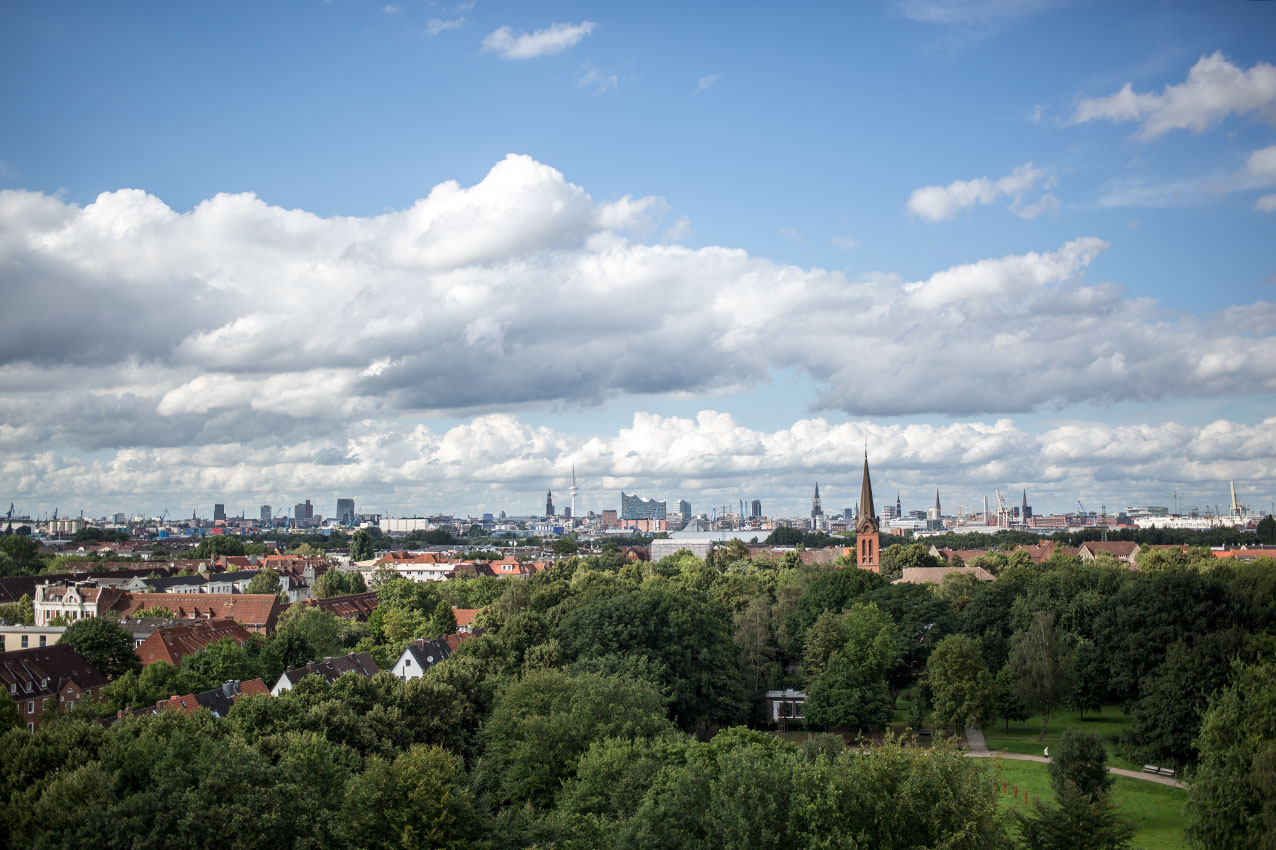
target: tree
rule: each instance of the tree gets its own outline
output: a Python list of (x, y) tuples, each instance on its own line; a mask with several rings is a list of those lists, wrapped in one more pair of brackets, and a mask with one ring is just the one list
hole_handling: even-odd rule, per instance
[(1189, 837), (1205, 850), (1270, 850), (1276, 831), (1276, 724), (1276, 662), (1269, 659), (1257, 665), (1234, 665), (1232, 683), (1214, 697), (1204, 715), (1199, 738), (1200, 764), (1192, 775), (1193, 783), (1188, 799)]
[(1028, 850), (1121, 850), (1128, 847), (1134, 832), (1133, 826), (1116, 812), (1108, 796), (1113, 780), (1106, 769), (1106, 751), (1098, 736), (1075, 729), (1067, 729), (1062, 735), (1048, 769), (1055, 798), (1054, 804), (1037, 801), (1032, 812), (1026, 814), (1016, 808), (1011, 812)]
[(175, 617), (174, 611), (166, 607), (157, 605), (136, 610), (130, 615), (130, 619), (171, 619)]
[(241, 538), (227, 535), (217, 535), (204, 538), (195, 548), (192, 552), (192, 558), (208, 558), (220, 556), (243, 556), (245, 552), (245, 544)]
[(20, 575), (38, 572), (40, 566), (39, 551), (39, 544), (28, 536), (16, 534), (2, 534), (0, 538), (0, 555), (8, 556), (7, 575)]
[(996, 691), (993, 678), (983, 660), (978, 643), (966, 635), (950, 635), (940, 640), (931, 654), (925, 669), (926, 680), (930, 688), (935, 719), (940, 723), (955, 729), (963, 729), (979, 720), (987, 720), (992, 716), (996, 702)]
[(24, 593), (16, 602), (0, 604), (0, 619), (6, 619), (17, 624), (28, 625), (34, 625), (34, 608), (30, 595)]
[(345, 572), (335, 569), (329, 569), (320, 575), (315, 581), (313, 588), (314, 596), (320, 599), (349, 594), (366, 592), (366, 586), (361, 574), (356, 571)]
[(889, 582), (901, 577), (904, 568), (932, 567), (948, 566), (944, 561), (929, 554), (930, 546), (922, 543), (889, 546), (883, 548), (880, 555), (880, 566), (881, 576)]
[(763, 697), (767, 687), (779, 676), (779, 668), (776, 662), (777, 652), (769, 596), (761, 594), (752, 599), (744, 609), (735, 613), (733, 619), (733, 639), (738, 651), (746, 698), (754, 709), (754, 717), (763, 704)]
[(805, 677), (808, 683), (812, 682), (823, 673), (832, 657), (845, 644), (845, 637), (842, 627), (842, 615), (831, 611), (824, 611), (807, 632), (803, 655), (803, 662), (805, 670)]
[(1075, 728), (1065, 729), (1057, 743), (1048, 768), (1052, 785), (1058, 793), (1066, 784), (1071, 783), (1092, 801), (1108, 794), (1114, 781), (1106, 768), (1107, 753), (1099, 736)]
[(1043, 725), (1038, 740), (1044, 738), (1051, 711), (1071, 695), (1075, 686), (1075, 675), (1071, 654), (1062, 631), (1056, 624), (1054, 613), (1038, 612), (1027, 629), (1017, 632), (1012, 637), (1010, 654), (1007, 666), (1018, 678), (1016, 690), (1026, 709), (1043, 714)]
[(282, 583), (278, 574), (272, 569), (268, 567), (261, 567), (250, 581), (245, 592), (249, 594), (265, 594), (280, 595), (282, 590)]
[(363, 772), (351, 780), (345, 791), (338, 829), (348, 846), (378, 850), (412, 850), (423, 847), (457, 850), (483, 847), (481, 823), (463, 780), (463, 773), (459, 759), (440, 747), (415, 746), (391, 759), (374, 757)]
[(547, 809), (563, 782), (573, 776), (578, 760), (593, 742), (609, 737), (646, 738), (671, 731), (660, 695), (646, 683), (591, 674), (569, 675), (559, 670), (534, 670), (500, 694), (482, 734), (485, 747), (474, 772), (474, 786), (488, 793), (496, 804), (527, 803)]
[(1276, 517), (1269, 515), (1261, 520), (1257, 525), (1256, 530), (1256, 536), (1259, 543), (1266, 544), (1276, 544)]
[(579, 547), (575, 540), (569, 536), (563, 536), (555, 539), (552, 549), (555, 555), (562, 557), (573, 555), (577, 553)]
[(18, 711), (16, 702), (4, 695), (0, 695), (0, 735), (11, 729), (16, 729), (20, 728), (22, 724), (21, 717)]
[(349, 550), (349, 560), (353, 563), (369, 560), (375, 557), (375, 552), (371, 536), (367, 531), (361, 529), (354, 532), (350, 539)]
[(807, 721), (824, 726), (875, 727), (884, 725), (890, 718), (890, 698), (886, 677), (894, 652), (894, 625), (889, 616), (872, 604), (855, 604), (844, 615), (842, 626), (844, 644), (831, 658), (826, 668), (809, 686), (805, 712)]
[(72, 648), (106, 676), (113, 679), (131, 670), (140, 670), (141, 663), (133, 647), (133, 636), (113, 620), (104, 618), (88, 618), (75, 622), (67, 627), (59, 642)]
[(684, 729), (708, 722), (734, 721), (744, 709), (736, 648), (731, 637), (731, 618), (722, 606), (691, 594), (650, 586), (637, 591), (604, 597), (578, 605), (562, 619), (555, 633), (568, 662), (614, 654), (644, 655), (662, 664), (669, 674), (665, 683), (673, 695), (671, 710)]
[(1107, 668), (1101, 652), (1094, 642), (1083, 638), (1078, 641), (1074, 651), (1074, 658), (1077, 680), (1073, 701), (1080, 713), (1081, 720), (1086, 710), (1099, 711), (1107, 691)]
[(1018, 692), (1018, 678), (1010, 669), (1003, 667), (996, 676), (994, 682), (995, 695), (994, 708), (995, 714), (1004, 720), (1007, 732), (1011, 721), (1019, 722), (1027, 719), (1027, 712)]

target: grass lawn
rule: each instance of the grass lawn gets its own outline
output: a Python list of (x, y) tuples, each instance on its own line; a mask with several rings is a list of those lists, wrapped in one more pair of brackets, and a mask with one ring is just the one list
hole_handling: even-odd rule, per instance
[[(1173, 787), (1125, 777), (1116, 776), (1111, 798), (1121, 814), (1133, 822), (1137, 829), (1131, 846), (1145, 850), (1180, 850), (1185, 847), (1184, 832), (1187, 822), (1183, 809), (1188, 792)], [(1042, 801), (1054, 800), (1046, 764), (1040, 763), (992, 759), (991, 765), (1010, 788), (1018, 786), (1021, 798), (1016, 803), (1009, 792), (1002, 796), (1003, 810), (1013, 807), (1030, 811), (1033, 806), (1022, 803), (1023, 790), (1027, 790), (1031, 798), (1040, 797)]]
[(1084, 720), (1076, 709), (1056, 710), (1052, 714), (1044, 739), (1038, 742), (1037, 737), (1041, 731), (1041, 715), (1030, 716), (1026, 721), (1010, 723), (1008, 733), (1004, 720), (984, 727), (983, 731), (989, 749), (1042, 756), (1044, 747), (1054, 744), (1065, 729), (1076, 728), (1099, 735), (1103, 740), (1108, 753), (1108, 766), (1137, 770), (1142, 768), (1143, 764), (1135, 764), (1116, 754), (1116, 743), (1122, 733), (1130, 728), (1133, 719), (1115, 706), (1106, 706), (1099, 712), (1087, 711)]

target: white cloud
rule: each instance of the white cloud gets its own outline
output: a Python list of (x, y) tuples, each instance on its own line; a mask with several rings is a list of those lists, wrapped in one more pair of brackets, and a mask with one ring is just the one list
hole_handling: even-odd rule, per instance
[(1036, 203), (1025, 205), (1022, 201), (1023, 195), (1041, 182), (1052, 185), (1047, 170), (1035, 168), (1031, 163), (1027, 163), (1003, 178), (995, 179), (981, 177), (970, 180), (957, 180), (945, 186), (939, 185), (928, 186), (913, 190), (907, 202), (907, 208), (912, 215), (931, 221), (939, 221), (951, 218), (961, 210), (980, 204), (992, 204), (1002, 197), (1013, 197), (1011, 210), (1022, 217), (1030, 219), (1047, 210), (1057, 208), (1058, 204), (1053, 195), (1047, 194)]
[(487, 51), (496, 52), (508, 59), (524, 59), (559, 53), (577, 44), (592, 32), (596, 25), (593, 21), (585, 21), (578, 24), (555, 23), (548, 27), (531, 33), (515, 33), (511, 27), (503, 26), (495, 30), (483, 39), (482, 48)]
[(452, 18), (435, 18), (428, 20), (426, 27), (426, 33), (431, 36), (436, 36), (444, 32), (461, 28), (466, 24), (467, 20), (464, 16)]
[(1270, 194), (1259, 197), (1255, 202), (1254, 209), (1261, 212), (1276, 212), (1276, 194)]
[[(1153, 300), (1129, 298), (1119, 286), (1085, 279), (1106, 245), (1085, 236), (1049, 250), (977, 259), (910, 281), (885, 272), (856, 277), (773, 262), (733, 248), (642, 242), (643, 232), (683, 241), (690, 228), (661, 198), (628, 196), (600, 203), (557, 171), (526, 156), (509, 156), (472, 187), (443, 182), (408, 208), (370, 217), (327, 217), (271, 206), (252, 195), (218, 195), (182, 213), (140, 190), (109, 191), (84, 207), (36, 192), (0, 191), (0, 267), (6, 268), (6, 309), (0, 312), (0, 451), (23, 480), (42, 474), (37, 454), (127, 452), (157, 480), (206, 488), (246, 473), (232, 470), (179, 474), (175, 464), (151, 468), (148, 454), (233, 444), (267, 455), (276, 448), (312, 444), (317, 457), (345, 459), (353, 440), (403, 445), (417, 418), (550, 407), (569, 409), (632, 396), (700, 398), (756, 388), (778, 374), (797, 374), (820, 388), (816, 406), (853, 415), (1002, 414), (1075, 404), (1276, 393), (1276, 306), (1260, 302), (1212, 314), (1166, 314)], [(263, 478), (262, 488), (291, 488), (286, 473), (311, 481), (402, 480), (388, 460), (361, 473), (355, 461), (282, 467)], [(70, 460), (90, 492), (116, 470)], [(618, 459), (610, 476), (638, 475)]]
[(693, 96), (697, 95), (709, 89), (722, 79), (724, 75), (720, 73), (712, 73), (703, 76), (698, 79), (696, 88), (693, 92)]
[(829, 509), (852, 505), (859, 488), (858, 450), (867, 440), (879, 500), (898, 489), (915, 505), (939, 487), (950, 512), (963, 502), (972, 508), (994, 489), (1026, 489), (1033, 505), (1070, 509), (1073, 497), (1116, 505), (1162, 500), (1171, 488), (1203, 500), (1224, 491), (1229, 479), (1251, 488), (1276, 480), (1276, 417), (1253, 425), (1223, 420), (1193, 427), (1165, 421), (1116, 426), (1093, 421), (1069, 421), (1034, 433), (1007, 419), (930, 424), (886, 425), (859, 418), (837, 423), (808, 417), (771, 431), (750, 428), (728, 413), (704, 409), (690, 419), (637, 412), (629, 424), (612, 432), (574, 434), (528, 423), (509, 413), (483, 415), (437, 431), (421, 424), (357, 422), (339, 439), (303, 437), (268, 447), (233, 441), (188, 448), (125, 448), (91, 461), (48, 451), (19, 456), (0, 454), (0, 472), (18, 503), (49, 499), (53, 503), (120, 505), (141, 497), (171, 508), (198, 500), (206, 512), (214, 500), (234, 505), (288, 504), (323, 493), (357, 497), (360, 505), (393, 512), (520, 509), (520, 496), (531, 511), (547, 486), (561, 492), (574, 465), (582, 488), (581, 511), (615, 506), (620, 488), (668, 499), (687, 497), (702, 511), (714, 496), (763, 495), (769, 513), (801, 513), (809, 504), (809, 481), (819, 480)]
[(402, 11), (403, 7), (397, 4), (388, 4), (383, 7), (383, 12), (388, 15), (396, 15)]
[(842, 250), (852, 250), (860, 245), (860, 241), (850, 236), (834, 236), (830, 239), (833, 246)]
[[(1163, 180), (1151, 178), (1130, 178), (1108, 181), (1098, 204), (1103, 207), (1169, 207), (1199, 204), (1215, 200), (1230, 193), (1266, 187), (1276, 184), (1276, 145), (1255, 151), (1249, 155), (1244, 168), (1229, 172), (1217, 172), (1203, 176)], [(1261, 197), (1255, 208), (1263, 212)]]
[(1134, 92), (1132, 83), (1127, 83), (1118, 91), (1106, 97), (1081, 99), (1069, 123), (1076, 124), (1099, 120), (1118, 122), (1141, 122), (1139, 136), (1149, 140), (1177, 128), (1201, 133), (1219, 124), (1230, 115), (1252, 115), (1269, 122), (1276, 121), (1276, 67), (1266, 62), (1258, 62), (1246, 72), (1232, 63), (1220, 52), (1201, 57), (1189, 71), (1186, 82), (1165, 86), (1160, 94)]
[(943, 25), (963, 24), (986, 25), (1028, 16), (1062, 4), (1059, 0), (896, 0), (896, 4), (905, 16), (915, 21)]
[(582, 89), (589, 89), (598, 94), (614, 91), (618, 88), (618, 74), (605, 72), (591, 66), (587, 66), (580, 77), (575, 82), (576, 87)]

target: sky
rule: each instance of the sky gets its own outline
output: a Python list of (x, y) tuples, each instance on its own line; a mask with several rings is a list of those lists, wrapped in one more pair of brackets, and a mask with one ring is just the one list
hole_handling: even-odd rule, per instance
[(996, 489), (1017, 505), (1022, 490), (1037, 513), (1145, 505), (1227, 508), (1229, 482), (1255, 511), (1276, 503), (1276, 2), (1229, 0), (1213, 4), (978, 0), (868, 0), (858, 3), (621, 4), (460, 2), (46, 3), (0, 4), (0, 498), (22, 513), (211, 515), (214, 502), (250, 515), (310, 499), (325, 516), (346, 496), (362, 511), (402, 515), (542, 512), (547, 489), (561, 508), (575, 467), (579, 512), (618, 508), (620, 491), (692, 504), (695, 514), (759, 498), (767, 515), (807, 514), (818, 481), (826, 512), (854, 505), (866, 447), (878, 501), (925, 509), (939, 490), (945, 514), (978, 511)]

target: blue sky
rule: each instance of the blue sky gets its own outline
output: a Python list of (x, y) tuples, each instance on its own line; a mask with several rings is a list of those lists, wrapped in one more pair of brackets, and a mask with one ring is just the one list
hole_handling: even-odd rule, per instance
[(920, 506), (936, 485), (973, 505), (994, 487), (1028, 487), (1041, 511), (1087, 501), (1135, 505), (1185, 491), (1212, 505), (1235, 476), (1244, 498), (1264, 508), (1276, 492), (1276, 309), (1272, 305), (1276, 266), (1276, 3), (901, 2), (732, 6), (356, 2), (279, 4), (8, 4), (0, 12), (0, 191), (0, 286), (9, 292), (8, 346), (0, 346), (0, 482), (31, 512), (77, 502), (92, 511), (331, 500), (344, 495), (384, 512), (528, 510), (576, 464), (591, 508), (614, 507), (619, 487), (702, 506), (755, 496), (777, 511), (802, 512), (817, 478), (828, 505), (854, 499), (857, 454), (868, 437), (881, 484)]

